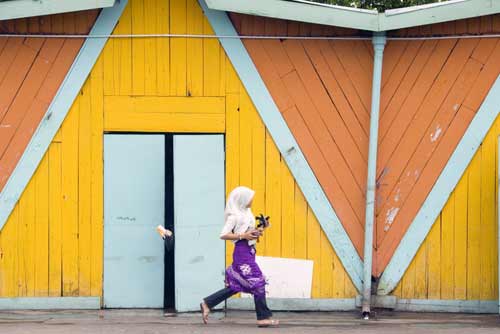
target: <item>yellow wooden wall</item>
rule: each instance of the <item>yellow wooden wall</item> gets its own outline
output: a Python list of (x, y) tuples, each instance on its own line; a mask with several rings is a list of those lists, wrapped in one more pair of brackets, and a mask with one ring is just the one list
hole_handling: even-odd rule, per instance
[[(255, 188), (254, 212), (271, 215), (272, 227), (258, 246), (258, 253), (262, 255), (314, 260), (313, 298), (347, 298), (356, 296), (356, 291), (289, 171), (217, 39), (156, 38), (124, 39), (110, 39), (43, 160), (0, 235), (0, 297), (31, 296), (102, 296), (103, 236), (103, 192), (102, 135), (104, 131), (165, 132), (226, 132), (226, 177), (227, 191), (240, 184)], [(131, 0), (113, 33), (119, 34), (164, 33), (214, 34), (196, 0)], [(227, 255), (229, 261), (232, 245), (228, 242)]]
[(497, 147), (497, 139), (500, 134), (500, 117), (493, 125), (432, 228), (429, 234), (394, 292), (396, 296), (403, 298), (434, 299), (486, 300), (498, 300), (497, 223)]

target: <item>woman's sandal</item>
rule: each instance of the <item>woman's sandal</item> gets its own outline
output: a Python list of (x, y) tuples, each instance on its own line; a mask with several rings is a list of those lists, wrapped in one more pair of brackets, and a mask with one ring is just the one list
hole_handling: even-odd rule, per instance
[(279, 327), (280, 322), (277, 320), (272, 319), (265, 323), (258, 323), (258, 327), (260, 328), (264, 328), (275, 327), (273, 328)]
[(202, 319), (204, 324), (208, 324), (208, 319), (209, 311), (205, 312), (205, 308), (203, 307), (203, 303), (204, 302), (200, 303), (200, 310), (202, 315)]

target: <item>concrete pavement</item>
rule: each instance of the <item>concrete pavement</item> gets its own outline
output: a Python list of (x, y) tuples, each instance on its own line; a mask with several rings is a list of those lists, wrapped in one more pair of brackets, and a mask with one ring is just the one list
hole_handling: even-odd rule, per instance
[(215, 333), (219, 334), (230, 333), (285, 333), (289, 334), (302, 333), (402, 333), (406, 334), (421, 333), (500, 333), (500, 317), (496, 315), (430, 314), (379, 312), (374, 320), (367, 321), (360, 319), (358, 313), (278, 313), (274, 315), (281, 320), (282, 326), (278, 329), (260, 329), (256, 327), (254, 313), (233, 311), (226, 313), (212, 313), (209, 325), (202, 325), (199, 314), (183, 314), (171, 317), (164, 317), (162, 312), (155, 310), (107, 310), (105, 311), (32, 311), (0, 312), (0, 334), (38, 333), (65, 334), (100, 333), (115, 334), (142, 333), (146, 334), (167, 333)]

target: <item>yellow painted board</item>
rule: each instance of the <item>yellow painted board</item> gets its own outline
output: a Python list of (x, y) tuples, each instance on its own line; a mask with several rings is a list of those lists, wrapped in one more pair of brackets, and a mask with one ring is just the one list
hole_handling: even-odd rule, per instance
[[(186, 42), (187, 58), (187, 96), (204, 96), (204, 57), (203, 40), (200, 38), (188, 38)], [(186, 28), (188, 34), (200, 35), (203, 34), (203, 24), (204, 16), (200, 6), (197, 0), (186, 0), (187, 13), (186, 22)]]
[(416, 270), (415, 259), (413, 259), (406, 271), (403, 277), (402, 282), (402, 297), (405, 298), (412, 298), (415, 294), (415, 274)]
[[(91, 125), (91, 147), (92, 151), (91, 162), (90, 188), (91, 196), (91, 284), (91, 296), (102, 296), (103, 262), (103, 144), (104, 116), (103, 111), (104, 107), (103, 90), (103, 84), (99, 77), (91, 77), (91, 109), (90, 113)], [(102, 67), (102, 63), (98, 62), (96, 68)]]
[(34, 236), (35, 232), (35, 194), (34, 179), (32, 178), (25, 189), (19, 201), (19, 213), (18, 236), (17, 244), (19, 265), (18, 280), (18, 296), (21, 297), (34, 296), (34, 278), (35, 264), (34, 260), (35, 240)]
[(455, 214), (454, 205), (454, 193), (449, 198), (441, 214), (441, 299), (454, 299), (454, 229), (455, 221), (454, 212)]
[(266, 214), (271, 217), (270, 222), (271, 225), (266, 235), (266, 256), (277, 257), (281, 257), (281, 185), (280, 168), (281, 158), (279, 152), (274, 143), (269, 133), (266, 130), (266, 199)]
[(35, 237), (35, 287), (34, 296), (48, 296), (48, 288), (49, 249), (49, 168), (48, 153), (43, 158), (35, 174), (36, 190), (35, 210), (36, 216), (35, 220), (36, 222), (34, 231)]
[(308, 209), (307, 214), (307, 258), (313, 261), (313, 271), (312, 294), (312, 298), (321, 298), (321, 251), (320, 247), (317, 246), (321, 244), (321, 230), (319, 224), (316, 219), (312, 211), (313, 210)]
[[(340, 260), (333, 250), (333, 249), (328, 239), (325, 240), (329, 243), (328, 244), (330, 256), (330, 263), (329, 263), (332, 267), (332, 295), (327, 297), (334, 298), (348, 298), (348, 293), (350, 293), (351, 287), (352, 285), (348, 279), (342, 264)], [(356, 296), (355, 292), (352, 296)], [(322, 266), (323, 264), (323, 258), (322, 260)]]
[(294, 246), (294, 257), (298, 259), (307, 259), (307, 214), (308, 208), (307, 203), (298, 184), (295, 183), (294, 202), (294, 219), (295, 223)]
[(441, 223), (441, 217), (438, 217), (435, 222), (428, 236), (427, 260), (428, 268), (428, 299), (440, 299), (441, 279), (440, 281), (441, 253), (440, 241)]
[(62, 296), (61, 284), (62, 274), (62, 187), (62, 172), (61, 147), (61, 143), (52, 143), (49, 148), (49, 199), (50, 203), (49, 218), (50, 223), (49, 232), (49, 296), (54, 297)]
[[(119, 50), (119, 58), (115, 58), (115, 66), (114, 71), (119, 71), (118, 82), (115, 81), (115, 93), (119, 95), (132, 95), (132, 38), (120, 38), (113, 40), (115, 49)], [(130, 2), (125, 8), (119, 20), (115, 33), (118, 34), (132, 34), (132, 7)], [(91, 73), (95, 75), (96, 70), (95, 66)], [(116, 74), (115, 75), (115, 80), (117, 79)]]
[(488, 300), (499, 299), (494, 295), (495, 287), (498, 283), (494, 280), (497, 264), (495, 255), (498, 251), (496, 240), (497, 236), (495, 233), (497, 224), (496, 213), (495, 189), (496, 173), (495, 169), (496, 161), (496, 144), (497, 140), (496, 131), (496, 127), (493, 126), (486, 137), (481, 146), (481, 195), (480, 193), (481, 203), (480, 248), (480, 269), (480, 300)]
[(122, 131), (145, 132), (184, 132), (188, 133), (192, 132), (209, 133), (223, 133), (225, 129), (225, 118), (223, 114), (190, 114), (184, 113), (180, 114), (137, 112), (122, 112), (117, 110), (106, 112), (104, 118), (104, 127), (105, 131)]
[(91, 168), (91, 157), (92, 153), (91, 142), (91, 133), (92, 127), (90, 113), (91, 115), (91, 89), (90, 80), (87, 80), (78, 98), (79, 106), (79, 111), (78, 166), (78, 243), (79, 249), (78, 253), (79, 259), (79, 296), (90, 296), (91, 284), (91, 192), (90, 186)]
[(115, 95), (115, 86), (114, 88), (115, 80), (114, 75), (115, 61), (114, 56), (115, 58), (114, 45), (116, 39), (110, 38), (106, 43), (101, 56), (103, 59), (104, 65), (103, 76), (104, 94), (109, 95)]
[[(240, 168), (239, 163), (239, 137), (240, 139), (239, 130), (239, 95), (235, 94), (228, 94), (226, 97), (226, 154), (226, 198), (232, 190), (239, 185), (239, 172)], [(230, 242), (226, 242), (226, 263), (229, 264), (232, 260), (232, 252), (234, 248), (233, 244)], [(265, 243), (261, 241), (257, 247), (258, 252), (261, 253), (261, 246)], [(263, 196), (261, 195), (257, 194), (257, 196)]]
[(62, 154), (62, 220), (63, 224), (62, 237), (62, 276), (63, 296), (78, 296), (79, 292), (78, 284), (79, 278), (78, 243), (78, 140), (79, 104), (75, 103), (68, 114), (65, 121), (62, 126), (63, 133)]
[[(334, 261), (332, 257), (330, 244), (325, 234), (321, 230), (320, 237), (320, 278), (321, 282), (320, 287), (320, 296), (323, 298), (330, 298), (334, 296), (334, 292), (333, 279), (334, 274), (333, 269)], [(337, 283), (334, 289), (338, 289), (343, 292), (344, 285), (342, 271), (338, 276), (339, 272), (336, 272), (336, 276), (335, 283)], [(336, 281), (341, 277), (342, 281)]]
[[(266, 188), (265, 186), (266, 182), (265, 177), (265, 128), (254, 107), (250, 108), (252, 132), (252, 187), (256, 193), (253, 203), (253, 211), (256, 215), (262, 213), (267, 215), (265, 208), (265, 192)], [(264, 254), (265, 252), (265, 246), (264, 237), (257, 245), (258, 252)]]
[[(240, 139), (239, 143), (240, 147), (239, 149), (240, 165), (240, 185), (251, 187), (252, 185), (252, 166), (253, 162), (252, 153), (252, 126), (254, 122), (252, 120), (252, 113), (253, 105), (245, 91), (240, 94), (239, 121), (239, 127)], [(279, 170), (277, 176), (279, 179)]]
[[(145, 90), (146, 71), (145, 62), (145, 38), (133, 38), (132, 43), (132, 95), (145, 95)], [(132, 34), (144, 34), (145, 32), (146, 19), (144, 11), (144, 0), (131, 0), (130, 4), (132, 9)], [(105, 73), (106, 71), (106, 64), (105, 66)]]
[[(217, 39), (209, 38), (203, 39), (203, 78), (204, 96), (216, 96), (221, 94), (221, 85), (220, 81), (225, 78), (225, 74), (221, 69), (221, 64), (225, 62), (225, 58), (221, 57), (221, 52), (223, 52)], [(203, 34), (208, 35), (213, 35), (214, 33), (208, 20), (204, 16), (203, 21)]]
[(415, 257), (415, 292), (413, 298), (421, 299), (425, 299), (427, 295), (427, 268), (426, 264), (427, 258), (427, 248), (425, 242), (420, 248)]
[(344, 278), (345, 276), (344, 285), (344, 297), (347, 298), (354, 298), (359, 294), (357, 290), (351, 280), (349, 276), (346, 272), (337, 256), (336, 259), (338, 259), (338, 260), (344, 271)]
[[(227, 68), (228, 64), (226, 55), (224, 50), (220, 44), (219, 42), (219, 72), (219, 93), (216, 95), (225, 95), (226, 89), (226, 80), (227, 74), (226, 76)], [(209, 92), (204, 92), (205, 96)]]
[[(281, 256), (287, 258), (292, 258), (295, 253), (295, 218), (294, 214), (295, 196), (294, 192), (295, 190), (295, 184), (294, 179), (284, 160), (281, 160), (280, 168), (281, 168), (281, 211), (282, 222), (281, 229)], [(325, 248), (324, 253), (328, 254), (329, 250)], [(323, 243), (321, 247), (323, 248)], [(322, 254), (323, 256), (323, 249)]]
[(0, 282), (0, 297), (14, 297), (18, 296), (18, 282), (19, 260), (18, 254), (19, 252), (18, 236), (19, 220), (19, 205), (16, 205), (7, 222), (4, 226), (1, 232), (0, 250), (2, 254), (0, 261), (1, 264), (0, 269), (0, 276), (2, 279)]
[(480, 287), (481, 281), (480, 272), (480, 236), (481, 214), (481, 193), (480, 189), (481, 177), (480, 173), (481, 169), (481, 150), (478, 150), (468, 169), (468, 208), (467, 217), (468, 221), (467, 228), (468, 228), (467, 235), (468, 235), (467, 242), (467, 300), (479, 300), (480, 296)]
[[(157, 48), (157, 52), (156, 56), (157, 62), (157, 95), (164, 96), (169, 95), (170, 91), (170, 39), (163, 37), (161, 38), (156, 38)], [(170, 8), (170, 0), (163, 0), (158, 2), (157, 7), (157, 15), (156, 15), (158, 34), (166, 34), (170, 33), (170, 18), (169, 14)]]
[[(187, 43), (186, 38), (173, 38), (170, 42), (170, 95), (175, 96), (187, 96)], [(176, 0), (170, 2), (170, 30), (172, 34), (186, 34), (187, 30), (187, 5), (186, 0)]]
[[(156, 39), (152, 37), (149, 37), (144, 39), (145, 73), (144, 77), (145, 81), (145, 95), (156, 95), (157, 91), (157, 74), (158, 76), (157, 67), (157, 43)], [(146, 34), (154, 34), (158, 32), (156, 16), (159, 5), (161, 0), (144, 0), (144, 28)]]
[(146, 115), (151, 113), (188, 114), (219, 114), (224, 115), (226, 106), (224, 97), (165, 97), (147, 96), (143, 97), (121, 96), (105, 96), (104, 103), (105, 112), (131, 112), (140, 113)]
[(226, 72), (225, 86), (227, 95), (228, 94), (239, 94), (240, 86), (240, 81), (238, 76), (231, 62), (227, 56), (226, 58), (226, 62), (225, 66)]
[(466, 172), (459, 182), (454, 192), (455, 201), (454, 234), (454, 299), (464, 300), (467, 296), (467, 217), (468, 195), (468, 174)]

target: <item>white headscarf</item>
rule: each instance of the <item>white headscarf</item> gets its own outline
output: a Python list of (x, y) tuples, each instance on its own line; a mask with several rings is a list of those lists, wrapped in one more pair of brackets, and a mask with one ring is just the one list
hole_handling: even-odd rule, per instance
[(228, 198), (224, 214), (224, 218), (226, 222), (230, 216), (235, 216), (237, 221), (243, 220), (247, 223), (252, 222), (254, 218), (253, 214), (250, 208), (248, 208), (249, 203), (251, 202), (256, 192), (248, 187), (240, 186), (232, 190)]

